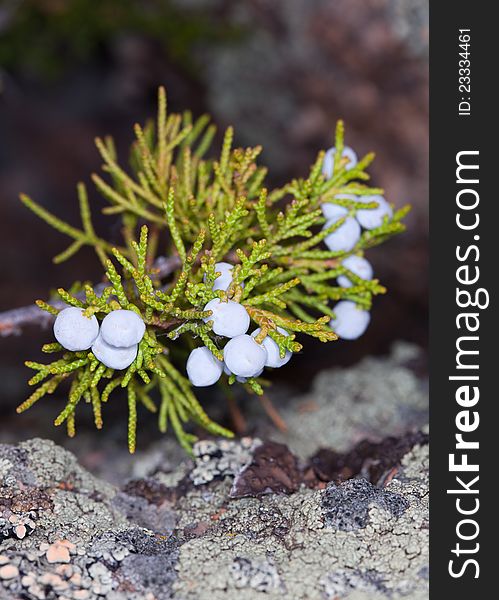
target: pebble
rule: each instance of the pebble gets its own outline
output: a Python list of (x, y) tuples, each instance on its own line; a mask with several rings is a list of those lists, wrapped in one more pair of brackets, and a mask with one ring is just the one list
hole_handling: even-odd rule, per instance
[(81, 586), (82, 582), (82, 578), (81, 573), (77, 572), (75, 572), (70, 578), (71, 583), (75, 586)]
[(73, 574), (73, 569), (72, 565), (68, 564), (60, 564), (55, 568), (55, 572), (59, 575), (60, 575), (66, 578), (71, 578)]
[(55, 590), (60, 591), (66, 590), (69, 588), (69, 584), (65, 581), (58, 575), (50, 572), (46, 572), (38, 578), (38, 582), (43, 585), (51, 587)]
[(16, 536), (20, 539), (22, 539), (26, 536), (27, 530), (25, 526), (26, 525), (19, 525), (15, 528), (15, 532)]
[(49, 563), (70, 563), (70, 550), (76, 547), (72, 543), (66, 540), (61, 540), (56, 542), (55, 542), (49, 546), (46, 552), (46, 557)]
[(0, 579), (5, 580), (10, 580), (15, 578), (19, 576), (19, 572), (18, 568), (15, 565), (7, 564), (1, 567), (0, 568)]
[(21, 585), (22, 583), (23, 587), (28, 587), (36, 583), (36, 579), (34, 574), (33, 573), (29, 573), (25, 575), (24, 575), (21, 580)]

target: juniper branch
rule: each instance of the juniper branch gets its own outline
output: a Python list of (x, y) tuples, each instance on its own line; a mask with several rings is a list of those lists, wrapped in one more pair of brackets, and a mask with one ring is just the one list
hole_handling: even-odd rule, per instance
[[(268, 335), (278, 346), (281, 356), (302, 349), (295, 336), (310, 336), (326, 342), (338, 339), (328, 323), (335, 314), (329, 300), (349, 300), (368, 310), (375, 295), (386, 291), (376, 279), (364, 280), (342, 264), (345, 258), (381, 243), (404, 229), (405, 207), (386, 218), (380, 227), (364, 232), (351, 252), (325, 250), (324, 239), (344, 224), (346, 216), (326, 226), (320, 205), (329, 203), (344, 207), (352, 218), (358, 210), (375, 209), (376, 202), (363, 202), (363, 197), (383, 193), (370, 185), (366, 169), (375, 156), (369, 153), (348, 171), (343, 157), (344, 125), (338, 121), (335, 136), (334, 172), (329, 179), (322, 172), (325, 152), (319, 152), (307, 176), (270, 191), (265, 186), (266, 169), (256, 163), (262, 148), (235, 148), (233, 128), (227, 128), (217, 160), (205, 159), (216, 131), (206, 115), (194, 120), (190, 113), (168, 114), (165, 89), (159, 88), (157, 121), (136, 126), (129, 169), (121, 166), (111, 138), (97, 138), (96, 144), (103, 161), (102, 173), (91, 176), (95, 186), (108, 203), (103, 212), (121, 221), (123, 245), (117, 246), (95, 235), (85, 186), (77, 185), (82, 225), (80, 229), (62, 221), (25, 195), (21, 201), (54, 229), (70, 237), (71, 244), (55, 258), (56, 263), (70, 258), (84, 246), (92, 245), (105, 269), (105, 283), (58, 289), (59, 297), (28, 307), (0, 313), (0, 336), (18, 333), (29, 324), (48, 326), (59, 311), (69, 304), (101, 319), (114, 310), (122, 308), (136, 312), (147, 326), (133, 363), (124, 371), (114, 371), (98, 361), (91, 351), (67, 352), (58, 344), (45, 344), (43, 351), (55, 357), (49, 364), (27, 362), (35, 372), (29, 383), (36, 389), (18, 409), (24, 411), (67, 379), (69, 383), (68, 401), (54, 422), (66, 424), (69, 436), (75, 434), (75, 413), (82, 398), (91, 406), (96, 427), (102, 427), (104, 405), (124, 388), (128, 406), (128, 444), (131, 452), (135, 451), (137, 432), (137, 403), (158, 414), (158, 427), (164, 432), (170, 426), (187, 452), (196, 438), (188, 429), (191, 420), (214, 435), (233, 435), (210, 419), (194, 395), (189, 381), (177, 367), (177, 359), (194, 346), (204, 344), (218, 360), (223, 360), (223, 340), (214, 333), (205, 305), (214, 298), (242, 303), (254, 324), (262, 329), (256, 340), (261, 343)], [(219, 262), (232, 263), (232, 280), (226, 289), (215, 289)], [(253, 393), (262, 395), (264, 380), (250, 376), (244, 386)], [(348, 277), (352, 287), (340, 287), (335, 279), (342, 274)], [(163, 247), (170, 256), (157, 256)], [(236, 383), (236, 376), (230, 375), (229, 384)]]

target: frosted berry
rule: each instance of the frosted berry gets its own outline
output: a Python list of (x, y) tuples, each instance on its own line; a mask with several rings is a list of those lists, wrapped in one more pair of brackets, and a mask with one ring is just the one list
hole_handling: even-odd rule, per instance
[(372, 196), (367, 196), (359, 197), (359, 201), (366, 203), (376, 202), (379, 207), (372, 209), (359, 209), (356, 214), (356, 219), (364, 229), (370, 230), (381, 226), (385, 216), (391, 217), (393, 215), (393, 211), (390, 205), (383, 196), (377, 195)]
[(129, 347), (116, 347), (109, 344), (103, 339), (102, 334), (99, 334), (92, 346), (92, 352), (97, 359), (103, 364), (109, 368), (117, 370), (123, 370), (130, 366), (136, 358), (138, 349), (138, 345), (134, 344)]
[[(278, 345), (268, 334), (264, 339), (262, 343), (267, 353), (267, 359), (265, 363), (265, 367), (279, 368), (288, 363), (291, 358), (292, 354), (290, 351), (286, 351), (284, 358), (281, 358)], [(278, 332), (283, 335), (288, 336), (288, 332), (281, 328), (277, 327)], [(260, 333), (261, 329), (257, 328), (251, 335), (255, 337)]]
[[(223, 372), (229, 376), (233, 375), (233, 374), (227, 367), (225, 363), (223, 363)], [(246, 383), (248, 378), (246, 377), (236, 376), (236, 381), (240, 383)], [(258, 377), (263, 373), (264, 369), (262, 368), (261, 370), (253, 375), (253, 377)]]
[[(373, 270), (371, 265), (365, 258), (353, 255), (346, 258), (342, 261), (342, 266), (343, 266), (359, 277), (365, 280), (370, 280), (373, 276)], [(342, 287), (347, 288), (353, 285), (349, 278), (345, 275), (341, 275), (337, 278), (338, 284)]]
[[(336, 151), (336, 147), (332, 147), (328, 149), (324, 157), (322, 172), (326, 179), (330, 179), (332, 177), (334, 170), (334, 159)], [(356, 166), (358, 161), (357, 156), (355, 152), (351, 147), (345, 146), (342, 153), (342, 157), (349, 159), (345, 166), (346, 170), (349, 170)]]
[(267, 353), (265, 347), (257, 342), (249, 335), (240, 335), (231, 339), (226, 345), (224, 349), (224, 361), (229, 371), (237, 376), (244, 377), (254, 377), (263, 369), (267, 360)]
[(190, 381), (195, 387), (204, 387), (212, 385), (218, 381), (222, 373), (223, 367), (223, 363), (215, 357), (207, 347), (203, 346), (192, 350), (188, 358), (186, 366), (187, 374)]
[[(246, 377), (244, 377), (236, 376), (236, 381), (239, 383), (243, 384), (247, 383), (248, 378)], [(258, 377), (263, 373), (263, 369), (261, 369), (261, 370), (253, 375), (254, 378)]]
[(216, 298), (206, 304), (203, 311), (212, 311), (212, 315), (203, 319), (206, 322), (213, 321), (213, 330), (215, 334), (231, 338), (245, 334), (249, 328), (250, 322), (250, 318), (244, 306), (236, 302), (231, 300), (224, 302)]
[(132, 310), (115, 310), (108, 314), (103, 320), (101, 326), (101, 334), (104, 341), (112, 346), (120, 348), (126, 348), (139, 343), (142, 339), (145, 332), (145, 324), (139, 315)]
[[(324, 239), (324, 242), (330, 251), (339, 252), (348, 252), (352, 250), (360, 239), (361, 231), (359, 224), (353, 217), (347, 217), (344, 223), (331, 233)], [(323, 229), (330, 227), (330, 226), (339, 219), (334, 219), (329, 221), (324, 225)]]
[(321, 206), (322, 212), (325, 218), (329, 220), (335, 220), (348, 214), (348, 210), (346, 207), (331, 203), (322, 203)]
[(72, 351), (81, 351), (89, 349), (99, 334), (99, 325), (95, 316), (87, 317), (83, 314), (84, 309), (76, 307), (69, 307), (64, 309), (57, 315), (53, 329), (56, 340), (66, 349)]
[(341, 339), (352, 340), (356, 339), (362, 335), (368, 327), (370, 320), (370, 313), (357, 307), (355, 303), (351, 301), (339, 301), (333, 309), (336, 318), (331, 320), (329, 324), (332, 329)]
[[(219, 290), (227, 291), (232, 282), (232, 271), (235, 265), (225, 262), (219, 262), (214, 264), (215, 272), (220, 274), (215, 280), (212, 289), (216, 291)], [(206, 280), (206, 276), (204, 276), (204, 280)], [(243, 288), (245, 284), (241, 284)]]

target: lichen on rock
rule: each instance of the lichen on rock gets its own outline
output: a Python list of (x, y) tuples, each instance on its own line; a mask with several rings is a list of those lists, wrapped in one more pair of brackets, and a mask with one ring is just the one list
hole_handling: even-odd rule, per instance
[[(428, 464), (427, 428), (421, 426), (426, 406), (424, 381), (414, 373), (415, 350), (400, 345), (389, 358), (369, 359), (352, 368), (322, 373), (311, 388), (320, 409), (299, 417), (304, 428), (315, 436), (309, 440), (290, 438), (292, 449), (285, 444), (285, 434), (273, 435), (281, 441), (267, 440), (262, 425), (257, 427), (260, 438), (202, 440), (194, 445), (194, 456), (174, 466), (158, 459), (156, 446), (152, 447), (154, 461), (144, 454), (130, 470), (131, 479), (116, 486), (100, 480), (82, 468), (72, 454), (47, 440), (35, 439), (15, 445), (0, 445), (0, 598), (36, 600), (170, 600), (289, 599), (334, 600), (421, 600), (428, 595)], [(282, 414), (293, 431), (297, 407), (311, 399), (309, 394), (290, 400)], [(361, 386), (364, 379), (376, 372), (384, 382), (374, 387), (386, 395), (380, 402)], [(333, 420), (329, 417), (349, 400), (350, 412)], [(328, 407), (328, 390), (334, 386), (339, 396)]]

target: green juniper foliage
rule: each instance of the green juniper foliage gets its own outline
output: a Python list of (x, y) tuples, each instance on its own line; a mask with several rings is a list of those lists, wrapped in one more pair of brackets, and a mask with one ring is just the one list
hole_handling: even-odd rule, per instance
[[(128, 406), (128, 442), (131, 453), (136, 448), (137, 404), (158, 415), (159, 428), (164, 433), (170, 425), (184, 448), (188, 451), (196, 437), (183, 428), (190, 419), (216, 435), (232, 436), (231, 432), (212, 421), (201, 407), (184, 372), (184, 360), (175, 362), (178, 346), (188, 350), (204, 344), (218, 359), (223, 360), (223, 339), (214, 334), (205, 305), (214, 298), (235, 300), (244, 306), (254, 324), (262, 329), (255, 340), (261, 343), (268, 334), (277, 344), (282, 357), (288, 351), (295, 353), (302, 349), (296, 335), (305, 334), (326, 342), (338, 339), (328, 323), (335, 315), (329, 301), (350, 300), (368, 311), (374, 295), (386, 292), (377, 280), (364, 280), (340, 264), (347, 255), (363, 255), (363, 251), (404, 230), (402, 222), (408, 206), (385, 218), (381, 226), (364, 232), (351, 253), (326, 251), (323, 239), (343, 224), (347, 215), (327, 227), (319, 205), (329, 203), (345, 206), (352, 216), (358, 208), (376, 208), (375, 204), (346, 199), (342, 195), (368, 196), (382, 192), (366, 185), (366, 169), (375, 156), (370, 153), (349, 170), (345, 169), (343, 123), (337, 124), (335, 140), (336, 154), (333, 176), (327, 180), (321, 172), (325, 152), (320, 152), (307, 177), (268, 192), (264, 185), (266, 169), (255, 162), (262, 148), (233, 148), (233, 128), (227, 129), (218, 159), (206, 158), (216, 129), (205, 115), (194, 122), (190, 114), (167, 114), (165, 91), (160, 88), (157, 121), (135, 126), (136, 140), (131, 148), (130, 169), (120, 166), (111, 138), (95, 140), (104, 163), (104, 176), (93, 174), (93, 182), (109, 204), (103, 212), (122, 218), (123, 245), (116, 247), (98, 236), (93, 228), (85, 185), (77, 185), (82, 224), (81, 229), (65, 223), (23, 194), (20, 200), (46, 222), (72, 239), (71, 245), (54, 259), (57, 263), (68, 259), (86, 244), (93, 247), (105, 271), (105, 284), (94, 287), (90, 285), (58, 290), (58, 299), (100, 319), (117, 308), (136, 311), (146, 324), (146, 332), (139, 345), (136, 359), (125, 371), (112, 370), (97, 360), (91, 350), (70, 352), (57, 343), (44, 344), (43, 351), (58, 357), (49, 363), (26, 362), (35, 373), (28, 383), (37, 388), (18, 409), (20, 413), (67, 381), (69, 388), (67, 403), (54, 422), (57, 426), (65, 422), (70, 436), (75, 434), (75, 413), (81, 401), (91, 405), (97, 429), (103, 426), (103, 406), (119, 388), (125, 388)], [(217, 274), (214, 264), (225, 259), (235, 265), (228, 290), (212, 290)], [(262, 379), (252, 376), (243, 385), (254, 394), (262, 394)], [(347, 288), (339, 287), (335, 278), (346, 274), (353, 285)], [(47, 302), (37, 301), (38, 307), (55, 315), (59, 312)], [(174, 261), (166, 276), (161, 266), (165, 260)], [(235, 375), (223, 375), (223, 383), (235, 384)], [(282, 335), (276, 327), (284, 328), (290, 335)]]

